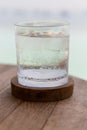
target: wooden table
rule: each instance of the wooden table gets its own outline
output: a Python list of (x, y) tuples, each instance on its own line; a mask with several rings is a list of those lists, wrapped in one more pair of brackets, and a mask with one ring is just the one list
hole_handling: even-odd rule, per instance
[(10, 82), (11, 78), (16, 75), (17, 71), (15, 66), (1, 65), (0, 66), (0, 130), (87, 130), (87, 81), (77, 78), (74, 77), (74, 80), (75, 84), (73, 96), (71, 98), (58, 102), (49, 102), (45, 103), (39, 102), (41, 103), (29, 102), (23, 101), (16, 98), (11, 95)]

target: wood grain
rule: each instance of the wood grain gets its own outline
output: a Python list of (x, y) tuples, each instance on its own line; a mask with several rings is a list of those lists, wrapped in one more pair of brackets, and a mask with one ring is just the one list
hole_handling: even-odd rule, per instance
[(11, 95), (10, 88), (8, 88), (8, 89), (1, 93), (0, 96), (0, 123), (10, 114), (15, 110), (17, 106), (21, 104), (21, 101), (15, 98)]
[(77, 78), (74, 78), (75, 83), (75, 87), (73, 97), (62, 102), (57, 103), (57, 104), (52, 114), (45, 125), (43, 129), (44, 130), (58, 130), (56, 129), (63, 130), (87, 130), (87, 81), (82, 80)]
[(52, 103), (53, 102), (49, 103), (42, 103), (24, 102), (18, 107), (17, 108), (12, 114), (11, 112), (11, 115), (6, 118), (0, 125), (0, 130), (41, 130), (47, 120), (51, 114), (54, 108), (55, 108), (56, 102)]
[[(0, 88), (1, 88), (4, 90), (0, 92), (0, 130), (10, 130), (14, 129), (19, 130), (19, 129), (24, 130), (26, 127), (26, 130), (28, 129), (33, 130), (37, 130), (41, 129), (49, 116), (53, 110), (56, 104), (56, 102), (54, 103), (36, 103), (36, 104), (34, 103), (24, 102), (13, 97), (11, 94), (10, 89), (11, 91), (9, 82), (11, 79), (11, 77), (15, 74), (15, 70), (14, 68), (7, 71), (3, 72), (2, 77), (0, 74), (0, 80), (1, 80), (0, 84)], [(7, 124), (9, 125), (2, 125), (4, 124), (4, 120), (5, 121), (9, 123)], [(8, 117), (12, 119), (9, 119), (10, 122), (8, 122)], [(15, 124), (19, 124), (19, 128), (17, 125)], [(5, 86), (6, 88), (5, 90), (4, 88)], [(6, 82), (5, 83), (5, 84), (2, 83)], [(4, 80), (3, 78), (4, 76)], [(3, 84), (3, 87), (2, 86)]]
[(58, 102), (50, 102), (45, 103), (25, 102), (17, 99), (12, 96), (10, 90), (10, 79), (15, 75), (16, 71), (15, 67), (4, 70), (3, 66), (1, 67), (0, 65), (0, 130), (87, 130), (87, 81), (81, 80), (83, 79), (74, 78), (75, 85), (74, 88), (74, 92), (72, 97), (66, 100), (65, 100)]
[[(21, 102), (21, 101), (13, 97), (12, 97), (11, 93), (10, 84), (11, 79), (16, 73), (16, 67), (12, 66), (8, 66), (4, 65), (3, 67), (1, 64), (0, 69), (0, 122), (1, 122), (15, 109)], [(4, 71), (1, 71), (2, 70)]]
[(54, 111), (49, 119), (45, 125), (46, 126), (42, 129), (45, 130), (58, 130), (56, 129), (63, 130), (86, 130), (87, 128), (87, 115), (86, 117), (87, 113), (87, 108), (86, 108), (79, 103), (74, 104), (73, 108), (71, 104), (71, 106), (69, 105), (70, 106), (65, 105), (67, 104), (59, 103), (54, 110)]
[(9, 65), (0, 65), (0, 74), (14, 67), (15, 66)]
[(10, 82), (12, 77), (16, 75), (17, 72), (16, 67), (11, 67), (10, 69), (6, 69), (8, 70), (4, 69), (7, 70), (2, 73), (0, 73), (0, 91), (4, 91), (2, 90), (7, 89), (8, 86), (9, 88)]

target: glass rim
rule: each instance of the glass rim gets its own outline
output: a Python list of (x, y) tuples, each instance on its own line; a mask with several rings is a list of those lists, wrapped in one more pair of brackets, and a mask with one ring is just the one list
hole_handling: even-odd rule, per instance
[(36, 20), (38, 21), (26, 21), (20, 22), (13, 24), (17, 27), (38, 27), (36, 28), (41, 27), (59, 27), (67, 25), (70, 25), (70, 23), (64, 20), (57, 20), (53, 21), (55, 20), (49, 20), (51, 21), (47, 20), (49, 21), (41, 20), (43, 21)]

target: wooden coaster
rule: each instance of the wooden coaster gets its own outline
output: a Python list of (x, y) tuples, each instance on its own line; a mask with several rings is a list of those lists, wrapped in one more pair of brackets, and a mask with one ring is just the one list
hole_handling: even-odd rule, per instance
[(74, 82), (72, 78), (70, 76), (69, 78), (69, 82), (66, 84), (62, 86), (56, 87), (47, 87), (43, 88), (35, 87), (29, 87), (21, 85), (18, 83), (17, 77), (13, 77), (11, 81), (11, 89), (12, 95), (18, 98), (28, 101), (44, 101), (42, 102), (49, 101), (57, 101), (62, 100), (68, 98), (72, 95), (73, 91)]

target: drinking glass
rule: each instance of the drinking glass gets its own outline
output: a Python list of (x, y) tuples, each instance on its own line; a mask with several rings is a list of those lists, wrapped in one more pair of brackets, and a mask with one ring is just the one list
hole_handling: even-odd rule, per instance
[(17, 23), (15, 26), (15, 32), (16, 38), (15, 36), (16, 41), (17, 59), (18, 72), (17, 75), (18, 79), (18, 83), (26, 87), (26, 86), (37, 87), (50, 87), (61, 86), (67, 83), (68, 81), (68, 69), (69, 49), (69, 25), (67, 22), (63, 21), (33, 21), (31, 22), (27, 21), (25, 22)]

